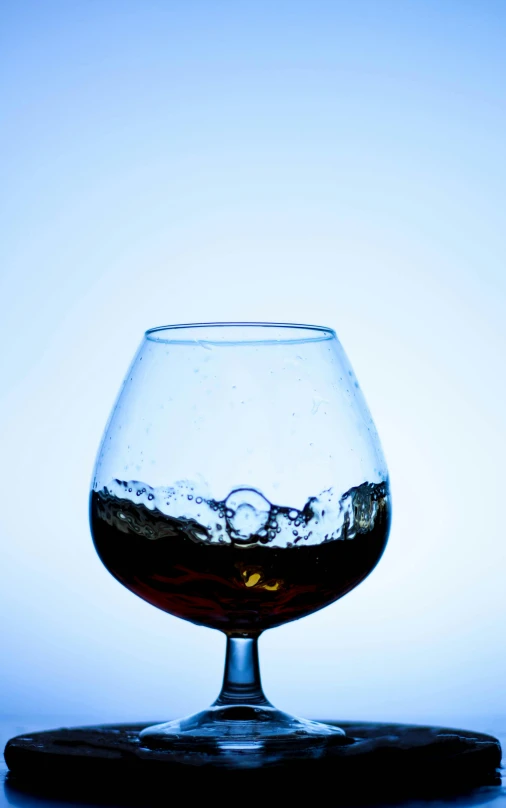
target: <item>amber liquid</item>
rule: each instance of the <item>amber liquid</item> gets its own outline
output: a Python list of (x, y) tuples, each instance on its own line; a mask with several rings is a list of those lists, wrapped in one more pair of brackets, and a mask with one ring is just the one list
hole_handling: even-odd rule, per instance
[(91, 525), (94, 543), (101, 560), (114, 577), (134, 593), (155, 606), (178, 617), (232, 634), (256, 634), (265, 629), (303, 617), (340, 598), (360, 583), (374, 568), (382, 554), (387, 540), (390, 518), (388, 496), (376, 496), (375, 518), (368, 528), (350, 538), (344, 537), (312, 545), (300, 544), (279, 547), (261, 543), (239, 544), (232, 541), (219, 543), (206, 540), (206, 530), (192, 520), (173, 517), (126, 498), (116, 496), (105, 490), (92, 492), (90, 506)]

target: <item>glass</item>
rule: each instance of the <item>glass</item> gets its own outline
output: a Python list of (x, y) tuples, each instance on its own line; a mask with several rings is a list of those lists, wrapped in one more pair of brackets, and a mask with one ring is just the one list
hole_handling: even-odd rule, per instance
[(273, 707), (262, 692), (257, 651), (258, 636), (265, 630), (309, 614), (337, 600), (360, 583), (376, 565), (384, 550), (390, 525), (390, 502), (387, 470), (374, 424), (347, 359), (333, 329), (316, 326), (263, 323), (215, 323), (159, 327), (147, 331), (129, 370), (107, 426), (96, 461), (90, 503), (91, 528), (96, 549), (104, 565), (120, 583), (155, 606), (181, 618), (224, 632), (228, 640), (222, 693), (207, 711), (146, 729), (140, 734), (145, 745), (187, 750), (207, 748), (225, 754), (239, 750), (320, 750), (330, 744), (348, 742), (340, 728), (287, 715)]

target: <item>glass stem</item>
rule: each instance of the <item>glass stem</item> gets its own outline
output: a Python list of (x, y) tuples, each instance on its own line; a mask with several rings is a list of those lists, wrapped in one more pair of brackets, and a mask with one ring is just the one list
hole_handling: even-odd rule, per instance
[(227, 642), (225, 667), (223, 683), (219, 698), (215, 701), (214, 706), (233, 705), (270, 705), (263, 692), (261, 683), (258, 653), (258, 637), (247, 637), (227, 636)]

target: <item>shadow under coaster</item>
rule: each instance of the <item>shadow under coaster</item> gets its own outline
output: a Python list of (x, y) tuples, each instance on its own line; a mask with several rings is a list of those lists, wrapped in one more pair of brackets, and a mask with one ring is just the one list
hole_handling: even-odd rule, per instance
[(129, 724), (66, 728), (18, 736), (7, 743), (5, 757), (10, 773), (6, 785), (12, 802), (16, 804), (16, 794), (49, 795), (75, 801), (136, 804), (175, 798), (177, 793), (212, 796), (210, 789), (220, 788), (219, 794), (243, 801), (243, 797), (266, 799), (272, 792), (261, 789), (280, 789), (284, 796), (318, 794), (324, 788), (334, 802), (378, 801), (387, 798), (429, 797), (461, 795), (483, 786), (498, 786), (501, 749), (498, 739), (481, 733), (445, 728), (397, 724), (333, 722), (346, 730), (346, 740), (336, 745), (325, 745), (315, 750), (293, 749), (288, 753), (275, 748), (222, 751), (200, 745), (190, 752), (173, 749), (151, 749), (142, 745), (138, 734), (147, 724)]

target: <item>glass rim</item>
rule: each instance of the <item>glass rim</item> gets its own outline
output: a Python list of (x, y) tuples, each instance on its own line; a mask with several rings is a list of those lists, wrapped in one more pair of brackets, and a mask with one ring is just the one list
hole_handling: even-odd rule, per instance
[[(335, 331), (330, 327), (297, 323), (287, 323), (252, 321), (217, 321), (166, 325), (150, 328), (145, 331), (145, 338), (153, 342), (174, 343), (193, 345), (201, 343), (226, 344), (232, 345), (258, 343), (267, 344), (301, 343), (337, 339)], [(189, 331), (196, 330), (197, 334), (191, 338)], [(268, 331), (278, 331), (276, 336)], [(259, 332), (264, 328), (264, 334)], [(248, 337), (248, 331), (253, 332)], [(235, 330), (234, 336), (230, 333)]]

